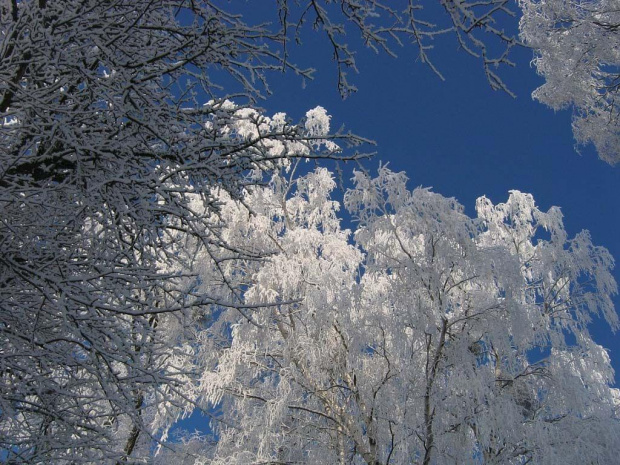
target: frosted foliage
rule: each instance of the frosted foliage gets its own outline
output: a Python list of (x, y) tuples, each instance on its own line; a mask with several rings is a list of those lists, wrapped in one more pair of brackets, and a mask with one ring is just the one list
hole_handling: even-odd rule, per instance
[(306, 117), (305, 127), (311, 135), (316, 136), (320, 136), (325, 135), (329, 133), (330, 123), (330, 118), (327, 114), (325, 109), (319, 106), (314, 109), (307, 112)]
[[(542, 215), (529, 199), (512, 194), (522, 213), (485, 203), (485, 214), (472, 221), (457, 203), (426, 190), (408, 191), (404, 175), (382, 170), (375, 180), (359, 172), (345, 202), (360, 223), (354, 234), (341, 229), (332, 173), (323, 168), (299, 177), (299, 159), (358, 159), (362, 155), (342, 153), (340, 146), (364, 142), (351, 134), (330, 133), (330, 117), (321, 106), (309, 111), (300, 125), (282, 113), (268, 116), (251, 105), (268, 91), (267, 72), (288, 70), (309, 79), (313, 70), (296, 66), (286, 45), (306, 23), (327, 37), (334, 54), (342, 96), (355, 90), (346, 73), (355, 69), (354, 51), (345, 44), (345, 31), (354, 30), (366, 46), (391, 53), (392, 45), (411, 40), (430, 67), (430, 50), (437, 34), (453, 33), (463, 49), (480, 58), (492, 88), (507, 90), (495, 70), (507, 60), (514, 39), (495, 27), (495, 15), (507, 13), (506, 0), (470, 3), (445, 0), (443, 24), (425, 21), (418, 3), (365, 0), (274, 2), (272, 22), (259, 25), (225, 10), (236, 2), (120, 0), (21, 0), (0, 2), (0, 458), (10, 463), (124, 463), (381, 462), (469, 460), (493, 453), (497, 462), (539, 460), (537, 437), (552, 445), (563, 428), (578, 436), (582, 418), (591, 422), (591, 440), (606, 441), (609, 399), (617, 406), (618, 392), (608, 390), (609, 364), (585, 330), (593, 312), (616, 324), (609, 297), (615, 290), (609, 254), (591, 244), (588, 234), (566, 239), (558, 212)], [(212, 416), (216, 436), (185, 435), (177, 445), (170, 441), (170, 427), (199, 406)], [(508, 433), (494, 412), (511, 412)], [(551, 231), (550, 240), (537, 241), (541, 228)]]
[(619, 444), (618, 390), (611, 388), (613, 373), (607, 351), (592, 340), (586, 326), (594, 314), (601, 314), (615, 329), (619, 323), (609, 297), (617, 291), (610, 271), (614, 263), (606, 250), (593, 246), (587, 233), (568, 239), (559, 209), (539, 210), (530, 195), (512, 191), (506, 203), (494, 205), (486, 197), (477, 200), (477, 217), (469, 218), (457, 201), (423, 189), (407, 190), (405, 176), (382, 167), (376, 179), (356, 171), (353, 188), (346, 193), (345, 204), (359, 223), (353, 235), (340, 227), (337, 201), (331, 199), (334, 183), (330, 172), (322, 168), (301, 177), (274, 177), (269, 187), (251, 189), (241, 203), (228, 199), (225, 217), (226, 241), (270, 258), (235, 264), (227, 274), (231, 288), (237, 286), (246, 309), (223, 309), (200, 336), (201, 378), (189, 389), (210, 410), (217, 440), (198, 454), (204, 462), (228, 464), (276, 463), (427, 464), (553, 464), (614, 463)]
[(520, 25), (522, 39), (535, 50), (534, 63), (538, 71), (545, 79), (545, 84), (536, 90), (532, 96), (554, 109), (573, 108), (573, 129), (576, 140), (581, 144), (593, 143), (601, 159), (615, 165), (620, 159), (620, 108), (617, 100), (620, 80), (620, 11), (616, 0), (581, 0), (553, 1), (519, 0), (524, 13)]
[[(166, 449), (169, 427), (193, 407), (195, 396), (185, 387), (194, 385), (200, 331), (216, 303), (239, 305), (239, 292), (225, 278), (231, 258), (256, 260), (261, 251), (226, 246), (220, 211), (227, 198), (241, 200), (249, 186), (262, 183), (297, 158), (339, 158), (340, 149), (333, 139), (356, 143), (355, 137), (330, 135), (324, 123), (329, 117), (318, 109), (321, 137), (280, 113), (270, 117), (246, 105), (260, 92), (252, 83), (260, 83), (266, 70), (283, 64), (262, 42), (268, 32), (216, 7), (212, 2), (146, 1), (0, 1), (0, 459), (13, 463), (112, 463), (149, 461), (154, 451)], [(246, 97), (242, 106), (214, 95), (218, 87), (213, 75), (238, 81)], [(210, 259), (192, 272), (190, 251), (199, 249)]]

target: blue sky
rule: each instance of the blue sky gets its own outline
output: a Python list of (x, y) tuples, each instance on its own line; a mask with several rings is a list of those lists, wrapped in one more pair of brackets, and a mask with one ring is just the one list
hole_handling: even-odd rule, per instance
[[(512, 57), (516, 67), (501, 69), (501, 75), (517, 98), (492, 90), (486, 80), (480, 62), (461, 51), (452, 36), (440, 41), (431, 56), (446, 79), (442, 81), (425, 65), (419, 61), (415, 47), (394, 48), (399, 57), (395, 59), (357, 46), (356, 37), (352, 34), (349, 42), (358, 50), (356, 58), (360, 73), (349, 77), (360, 90), (343, 102), (338, 93), (336, 68), (328, 42), (318, 34), (308, 33), (302, 47), (292, 49), (292, 61), (318, 69), (314, 79), (302, 86), (301, 79), (291, 73), (270, 76), (271, 96), (260, 104), (269, 113), (284, 111), (294, 119), (300, 119), (308, 109), (321, 105), (332, 115), (333, 128), (342, 125), (357, 134), (376, 141), (377, 156), (369, 165), (387, 162), (392, 170), (407, 172), (411, 186), (430, 186), (442, 195), (455, 197), (465, 206), (467, 214), (474, 215), (475, 198), (486, 194), (494, 203), (506, 201), (509, 190), (515, 189), (533, 194), (539, 206), (545, 210), (554, 205), (561, 207), (568, 232), (572, 236), (584, 228), (590, 230), (594, 244), (607, 247), (615, 258), (620, 259), (620, 170), (600, 161), (592, 147), (583, 148), (577, 153), (572, 135), (570, 110), (556, 112), (531, 99), (531, 92), (543, 82), (530, 64), (532, 51), (522, 48), (513, 50)], [(620, 378), (620, 335), (613, 334), (603, 321), (597, 321), (591, 326), (596, 340), (611, 350), (613, 365)], [(616, 280), (620, 282), (620, 265), (615, 271)], [(616, 308), (620, 308), (620, 299), (616, 298)]]

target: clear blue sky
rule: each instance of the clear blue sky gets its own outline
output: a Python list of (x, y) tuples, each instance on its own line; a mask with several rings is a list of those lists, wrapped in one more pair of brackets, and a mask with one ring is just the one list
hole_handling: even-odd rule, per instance
[[(485, 195), (495, 202), (506, 201), (509, 189), (532, 193), (539, 206), (545, 210), (554, 205), (561, 207), (568, 232), (572, 236), (584, 228), (590, 230), (595, 244), (605, 246), (620, 261), (620, 168), (613, 168), (598, 159), (591, 146), (576, 152), (572, 135), (570, 110), (556, 112), (531, 99), (531, 92), (543, 82), (530, 64), (532, 51), (525, 49), (514, 50), (512, 57), (517, 67), (503, 69), (501, 74), (517, 98), (492, 90), (486, 81), (481, 64), (458, 48), (453, 37), (440, 41), (433, 55), (435, 63), (447, 79), (443, 82), (426, 66), (418, 61), (415, 47), (396, 48), (397, 59), (361, 48), (352, 34), (350, 42), (358, 51), (356, 58), (360, 74), (350, 76), (360, 91), (343, 102), (337, 91), (337, 75), (329, 44), (317, 34), (308, 34), (302, 47), (292, 49), (292, 60), (302, 65), (317, 68), (316, 78), (303, 87), (300, 79), (292, 74), (272, 75), (270, 81), (273, 95), (260, 104), (269, 113), (284, 111), (296, 121), (317, 104), (325, 107), (332, 116), (333, 128), (343, 124), (352, 132), (376, 141), (378, 155), (370, 165), (388, 161), (392, 170), (407, 172), (412, 186), (429, 186), (443, 195), (456, 197), (466, 208), (467, 214), (474, 215), (474, 202), (477, 197)], [(620, 379), (620, 335), (614, 335), (601, 320), (592, 326), (596, 340), (611, 350), (613, 365)], [(620, 283), (620, 263), (614, 273)], [(616, 299), (616, 308), (620, 310), (620, 299)]]

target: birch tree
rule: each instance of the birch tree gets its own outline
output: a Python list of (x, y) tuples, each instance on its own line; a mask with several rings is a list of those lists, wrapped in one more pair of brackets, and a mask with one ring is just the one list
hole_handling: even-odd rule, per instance
[(245, 200), (252, 212), (239, 204), (227, 207), (231, 243), (247, 244), (270, 259), (252, 266), (234, 266), (248, 305), (271, 301), (279, 304), (255, 310), (250, 317), (225, 309), (201, 337), (203, 371), (196, 393), (210, 410), (218, 441), (213, 448), (203, 448), (203, 459), (209, 463), (496, 464), (613, 463), (617, 449), (619, 396), (606, 350), (594, 342), (586, 326), (596, 314), (616, 329), (619, 322), (610, 298), (617, 290), (610, 272), (614, 262), (607, 251), (592, 244), (587, 231), (568, 239), (559, 209), (539, 210), (530, 195), (512, 191), (506, 203), (494, 205), (484, 197), (477, 200), (477, 218), (469, 218), (456, 201), (424, 189), (407, 190), (405, 175), (381, 169), (377, 179), (356, 172), (355, 187), (346, 194), (345, 203), (359, 221), (355, 233), (341, 229), (338, 215), (339, 203), (329, 198), (335, 181), (325, 168), (299, 178), (274, 178), (270, 188), (254, 190)]

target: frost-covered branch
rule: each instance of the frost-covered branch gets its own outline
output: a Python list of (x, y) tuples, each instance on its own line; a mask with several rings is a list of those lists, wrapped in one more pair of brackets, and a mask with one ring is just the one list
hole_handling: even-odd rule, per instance
[[(609, 270), (614, 266), (606, 250), (592, 245), (586, 232), (567, 238), (559, 210), (539, 211), (530, 195), (512, 191), (506, 203), (494, 205), (484, 197), (477, 202), (477, 218), (467, 217), (458, 203), (425, 189), (407, 190), (405, 175), (382, 168), (376, 178), (356, 172), (355, 187), (346, 193), (345, 204), (360, 221), (351, 241), (338, 222), (339, 203), (331, 199), (334, 176), (323, 168), (298, 178), (275, 176), (269, 186), (255, 189), (245, 200), (255, 214), (248, 219), (244, 205), (229, 203), (227, 222), (235, 239), (272, 252), (264, 262), (241, 267), (249, 285), (242, 296), (250, 302), (271, 298), (284, 303), (296, 298), (296, 303), (254, 313), (260, 326), (249, 324), (232, 309), (223, 311), (201, 340), (215, 342), (202, 348), (204, 371), (196, 390), (206, 405), (217, 406), (222, 419), (237, 425), (217, 429), (218, 443), (203, 456), (214, 463), (450, 463), (490, 463), (556, 462), (580, 464), (585, 460), (613, 461), (618, 429), (618, 389), (611, 388), (612, 372), (606, 351), (592, 340), (586, 325), (592, 315), (601, 313), (614, 329), (619, 323), (609, 297), (617, 291)], [(541, 239), (538, 230), (546, 229), (550, 239)], [(218, 346), (217, 338), (226, 338), (230, 344)], [(597, 442), (594, 450), (586, 442)]]

